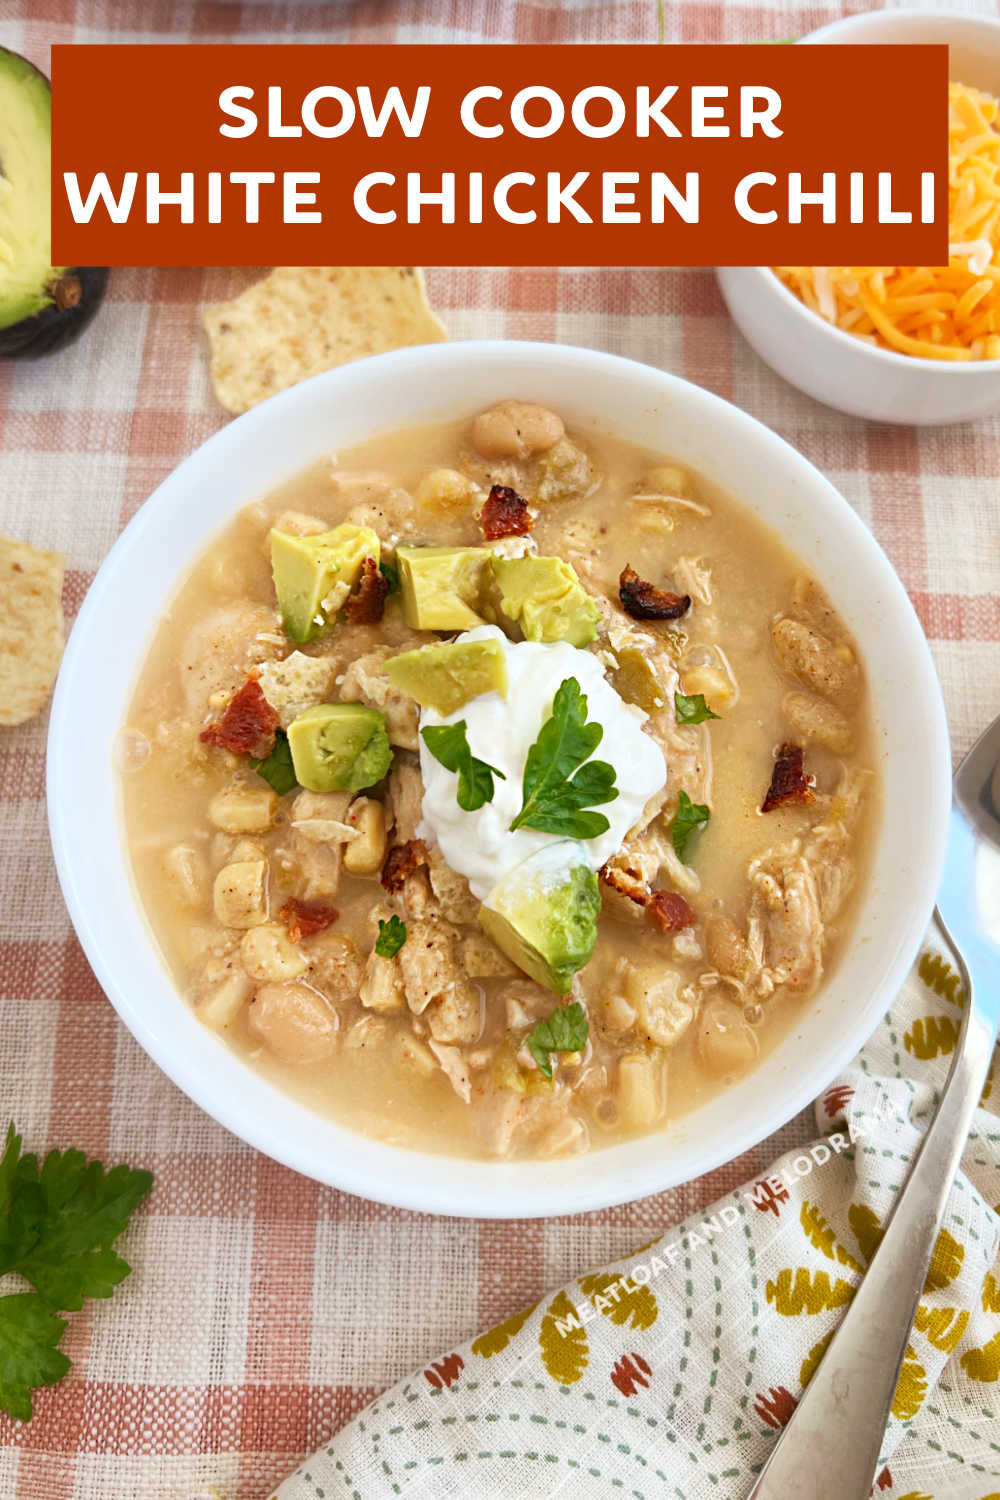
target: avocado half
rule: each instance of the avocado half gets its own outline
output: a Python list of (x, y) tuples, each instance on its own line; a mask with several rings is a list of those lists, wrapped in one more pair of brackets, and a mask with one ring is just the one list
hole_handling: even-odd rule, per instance
[(107, 267), (54, 267), (51, 263), (51, 93), (48, 79), (24, 57), (0, 47), (0, 357), (29, 358), (51, 353), (77, 338), (92, 320), (104, 295), (108, 274)]

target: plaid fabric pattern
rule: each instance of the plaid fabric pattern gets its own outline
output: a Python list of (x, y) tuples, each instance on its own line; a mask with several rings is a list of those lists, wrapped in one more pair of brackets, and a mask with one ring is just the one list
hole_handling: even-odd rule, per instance
[[(737, 1186), (815, 1132), (807, 1114), (751, 1153), (693, 1184), (606, 1213), (519, 1224), (439, 1220), (389, 1209), (324, 1189), (253, 1153), (200, 1113), (153, 1066), (119, 1024), (76, 945), (59, 894), (44, 821), (44, 719), (0, 735), (0, 1101), (33, 1148), (67, 1144), (155, 1170), (156, 1189), (123, 1246), (136, 1271), (109, 1302), (73, 1316), (64, 1346), (75, 1364), (64, 1384), (40, 1395), (29, 1427), (0, 1421), (0, 1495), (11, 1500), (205, 1500), (257, 1500), (380, 1391), (428, 1358), (496, 1323), (583, 1270), (620, 1257)], [(786, 437), (831, 478), (873, 529), (901, 574), (929, 635), (943, 682), (957, 753), (991, 717), (1000, 698), (1000, 567), (996, 537), (1000, 417), (952, 429), (882, 429), (838, 415), (800, 396), (761, 365), (730, 325), (710, 271), (476, 268), (429, 271), (430, 295), (454, 337), (528, 337), (605, 348), (673, 370), (730, 398)], [(113, 272), (107, 304), (82, 342), (45, 362), (0, 365), (0, 531), (67, 554), (66, 611), (71, 619), (113, 538), (164, 475), (225, 420), (210, 391), (198, 321), (200, 303), (229, 295), (252, 279), (246, 271), (124, 270)], [(51, 43), (96, 41), (653, 42), (656, 36), (656, 0), (336, 0), (323, 4), (166, 0), (0, 0), (0, 42), (46, 67)], [(667, 42), (733, 41), (796, 36), (857, 5), (686, 0), (664, 6)]]

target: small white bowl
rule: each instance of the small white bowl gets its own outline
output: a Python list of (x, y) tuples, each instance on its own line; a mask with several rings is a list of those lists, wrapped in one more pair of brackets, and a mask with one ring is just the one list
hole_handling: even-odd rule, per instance
[[(768, 267), (722, 267), (717, 272), (722, 293), (734, 322), (754, 349), (778, 374), (811, 396), (846, 413), (887, 422), (936, 425), (971, 419), (1000, 406), (1000, 360), (951, 362), (922, 359), (871, 346), (826, 322), (789, 291)], [(993, 94), (1000, 92), (1000, 22), (989, 17), (944, 11), (886, 10), (848, 17), (808, 34), (800, 44), (944, 43), (950, 46), (950, 77)]]
[[(48, 747), (48, 799), (52, 843), (67, 905), (86, 954), (122, 1019), (149, 1054), (190, 1097), (242, 1139), (315, 1179), (379, 1201), (428, 1212), (497, 1217), (548, 1216), (601, 1208), (670, 1187), (717, 1167), (770, 1134), (819, 1094), (874, 1029), (904, 978), (925, 929), (938, 879), (950, 789), (949, 747), (940, 693), (926, 642), (906, 594), (883, 553), (848, 504), (807, 461), (767, 428), (712, 394), (656, 369), (598, 352), (536, 343), (462, 342), (398, 351), (330, 371), (273, 398), (221, 430), (170, 475), (132, 520), (101, 568), (72, 630), (55, 694)], [(513, 395), (554, 405), (581, 431), (605, 431), (676, 457), (741, 499), (781, 536), (830, 591), (855, 633), (869, 673), (873, 711), (885, 774), (884, 805), (869, 878), (850, 945), (820, 995), (803, 1007), (798, 1025), (753, 1075), (663, 1131), (578, 1158), (544, 1162), (496, 1163), (432, 1155), (383, 1144), (314, 1114), (252, 1071), (183, 1003), (163, 965), (134, 888), (124, 842), (113, 748), (151, 638), (187, 570), (231, 515), (323, 456), (381, 431), (466, 414)]]

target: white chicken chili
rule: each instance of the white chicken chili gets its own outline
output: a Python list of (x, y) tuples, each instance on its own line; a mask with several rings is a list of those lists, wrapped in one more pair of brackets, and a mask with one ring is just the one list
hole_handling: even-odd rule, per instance
[(585, 1151), (661, 1127), (744, 1075), (822, 995), (822, 980), (848, 939), (879, 804), (879, 776), (862, 665), (847, 627), (816, 583), (755, 514), (681, 465), (603, 434), (569, 432), (556, 411), (515, 399), (451, 423), (381, 435), (310, 470), (237, 516), (196, 565), (155, 634), (124, 729), (142, 750), (121, 770), (124, 826), (141, 901), (177, 986), (201, 1019), (254, 1068), (310, 1106), (393, 1143), (475, 1157), (545, 1157)]

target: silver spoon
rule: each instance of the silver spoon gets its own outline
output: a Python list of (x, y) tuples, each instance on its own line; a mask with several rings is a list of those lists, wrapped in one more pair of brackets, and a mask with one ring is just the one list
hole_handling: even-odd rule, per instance
[(936, 916), (967, 994), (957, 1046), (938, 1107), (907, 1180), (899, 1194), (878, 1250), (820, 1365), (746, 1500), (867, 1500), (872, 1487), (899, 1373), (947, 1200), (988, 1073), (1000, 1017), (1000, 717), (978, 739), (956, 773), (947, 851)]

